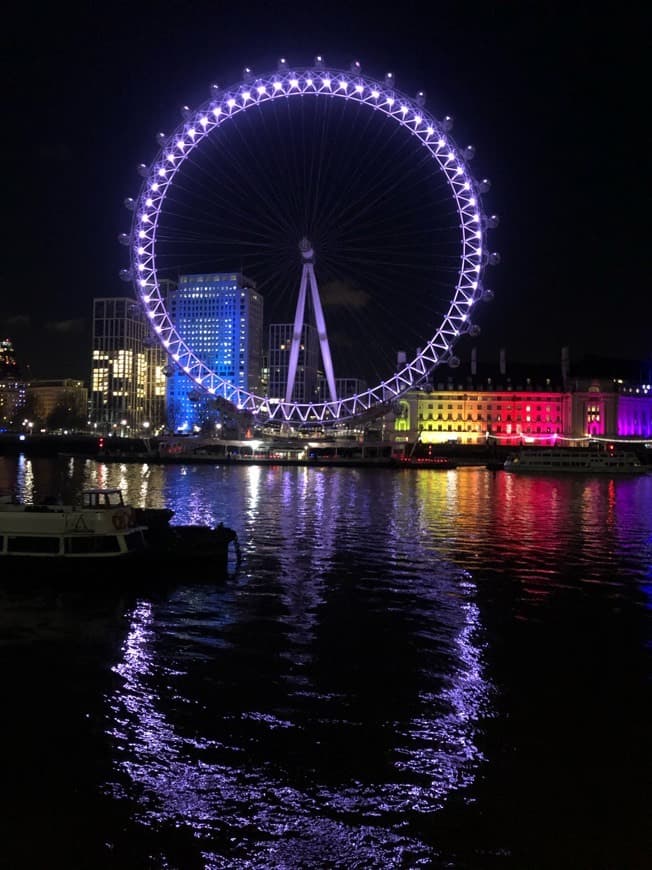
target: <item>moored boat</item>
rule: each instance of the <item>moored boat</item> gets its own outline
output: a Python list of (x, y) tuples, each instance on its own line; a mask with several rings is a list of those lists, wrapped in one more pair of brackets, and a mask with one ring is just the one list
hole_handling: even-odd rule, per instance
[(623, 450), (594, 450), (587, 448), (569, 448), (554, 447), (538, 449), (527, 448), (508, 456), (504, 464), (504, 471), (520, 473), (537, 472), (631, 475), (646, 473), (648, 469), (638, 458), (634, 452)]
[(0, 563), (4, 580), (23, 568), (37, 573), (40, 579), (81, 579), (91, 587), (97, 578), (127, 579), (124, 568), (142, 569), (140, 575), (153, 581), (165, 579), (182, 567), (190, 569), (200, 560), (210, 562), (213, 577), (217, 578), (228, 570), (230, 561), (239, 564), (240, 554), (236, 533), (220, 524), (217, 528), (198, 526), (176, 526), (169, 524), (174, 512), (164, 509), (134, 508), (126, 503), (119, 488), (85, 489), (79, 504), (65, 504), (53, 497), (40, 504), (19, 503), (14, 497), (0, 500)]

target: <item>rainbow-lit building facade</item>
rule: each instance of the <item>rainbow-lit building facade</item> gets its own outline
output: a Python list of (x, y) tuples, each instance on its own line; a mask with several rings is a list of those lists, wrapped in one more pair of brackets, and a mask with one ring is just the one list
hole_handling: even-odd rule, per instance
[(394, 425), (395, 440), (399, 443), (443, 444), (453, 442), (460, 444), (481, 444), (488, 441), (507, 446), (531, 443), (544, 445), (565, 442), (580, 443), (589, 439), (652, 439), (652, 384), (610, 377), (571, 377), (563, 365), (559, 371), (537, 371), (535, 365), (511, 376), (503, 369), (481, 377), (477, 371), (459, 372), (437, 382), (435, 371), (434, 382), (401, 397)]

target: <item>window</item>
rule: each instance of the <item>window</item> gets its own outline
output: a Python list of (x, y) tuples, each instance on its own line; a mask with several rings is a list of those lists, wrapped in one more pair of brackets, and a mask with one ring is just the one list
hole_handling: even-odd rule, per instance
[(7, 541), (7, 553), (14, 553), (41, 554), (57, 554), (59, 551), (59, 537), (31, 536), (8, 536)]
[(119, 542), (117, 536), (111, 535), (81, 535), (65, 539), (66, 553), (72, 554), (115, 553), (120, 552)]

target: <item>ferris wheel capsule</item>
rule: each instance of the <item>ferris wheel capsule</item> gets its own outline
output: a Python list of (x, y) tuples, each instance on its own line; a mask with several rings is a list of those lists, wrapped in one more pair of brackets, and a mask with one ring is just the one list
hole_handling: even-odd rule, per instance
[(454, 124), (454, 120), (452, 116), (446, 115), (441, 123), (442, 129), (447, 132), (451, 130)]
[(140, 163), (137, 167), (137, 173), (143, 177), (147, 177), (149, 173), (149, 168), (146, 164), (142, 163)]
[(451, 356), (448, 361), (448, 364), (450, 368), (458, 368), (460, 364), (460, 359), (456, 356)]
[(130, 211), (134, 211), (136, 204), (135, 200), (131, 197), (126, 197), (123, 202), (124, 206)]
[(119, 272), (119, 276), (122, 281), (127, 282), (131, 282), (133, 275), (131, 268), (122, 268)]
[(317, 55), (314, 59), (314, 64), (315, 68), (319, 69), (323, 68), (325, 63), (324, 59), (322, 55)]
[(488, 288), (484, 288), (481, 297), (481, 301), (485, 302), (489, 302), (493, 301), (494, 297), (494, 291)]
[(488, 255), (487, 261), (489, 265), (494, 266), (498, 265), (501, 261), (501, 255), (497, 252), (493, 252)]
[(209, 87), (209, 94), (212, 99), (218, 99), (221, 93), (221, 86), (216, 83), (211, 83)]
[(351, 62), (350, 67), (350, 71), (354, 73), (359, 73), (361, 70), (361, 65), (359, 61), (355, 60)]
[(180, 112), (184, 120), (191, 120), (194, 115), (193, 110), (187, 105), (183, 105), (180, 110)]
[(470, 324), (469, 331), (469, 335), (473, 337), (477, 337), (481, 332), (481, 328), (479, 325), (475, 324)]
[(395, 77), (393, 72), (387, 72), (385, 75), (384, 79), (385, 83), (386, 86), (391, 87), (395, 85)]
[(468, 145), (464, 148), (463, 153), (464, 159), (468, 161), (473, 159), (475, 155), (476, 151), (474, 145)]
[(487, 178), (483, 178), (478, 184), (479, 191), (482, 193), (488, 192), (491, 188), (491, 181)]
[(162, 147), (167, 139), (167, 135), (163, 132), (158, 132), (155, 137), (156, 143), (160, 146)]
[(486, 227), (490, 229), (494, 229), (499, 226), (500, 221), (499, 217), (496, 213), (486, 217), (485, 222)]
[(121, 245), (128, 246), (130, 243), (130, 237), (128, 234), (124, 233), (120, 233), (118, 236), (118, 240)]
[(421, 108), (425, 106), (426, 100), (426, 95), (425, 91), (421, 90), (417, 92), (415, 99), (416, 104)]
[(280, 57), (277, 63), (278, 72), (279, 71), (286, 71), (288, 67), (287, 59), (284, 57)]

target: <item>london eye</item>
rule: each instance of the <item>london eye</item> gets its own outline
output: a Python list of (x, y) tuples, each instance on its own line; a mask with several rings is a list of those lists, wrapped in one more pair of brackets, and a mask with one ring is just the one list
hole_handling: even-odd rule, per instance
[[(181, 107), (182, 120), (171, 134), (157, 133), (158, 150), (151, 163), (138, 166), (142, 180), (138, 196), (125, 202), (133, 213), (130, 232), (119, 236), (131, 257), (121, 276), (132, 284), (153, 332), (174, 365), (187, 375), (190, 390), (228, 401), (262, 421), (326, 425), (371, 415), (428, 380), (434, 368), (459, 364), (454, 350), (461, 336), (480, 332), (474, 312), (477, 303), (493, 297), (485, 282), (485, 270), (500, 259), (489, 247), (488, 232), (499, 220), (485, 212), (483, 198), (491, 184), (471, 171), (474, 147), (459, 147), (452, 135), (453, 119), (430, 114), (423, 91), (411, 98), (397, 89), (393, 72), (376, 79), (365, 75), (356, 61), (346, 70), (332, 68), (319, 56), (309, 66), (293, 65), (281, 58), (275, 71), (259, 75), (246, 68), (241, 81), (227, 88), (211, 84), (208, 99), (197, 108)], [(264, 296), (266, 320), (293, 323), (286, 388), (276, 397), (225, 378), (179, 333), (167, 301), (166, 284), (181, 274), (223, 269), (247, 273)], [(310, 314), (319, 337), (323, 390), (312, 401), (298, 401), (292, 396), (302, 329)]]

